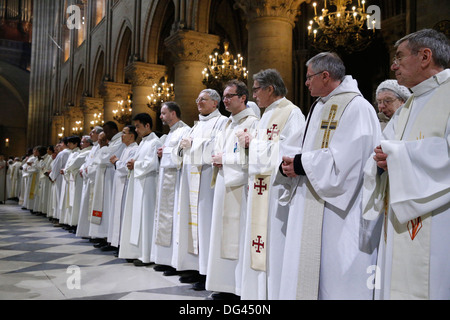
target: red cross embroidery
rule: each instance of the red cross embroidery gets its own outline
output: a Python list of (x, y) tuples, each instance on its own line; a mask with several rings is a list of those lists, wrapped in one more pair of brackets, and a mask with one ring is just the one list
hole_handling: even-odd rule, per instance
[(277, 124), (274, 124), (272, 128), (271, 129), (267, 129), (268, 140), (270, 141), (274, 139), (273, 138), (277, 136), (278, 134), (279, 136), (280, 130), (276, 130), (278, 126)]
[(252, 247), (255, 247), (256, 245), (256, 251), (257, 253), (261, 253), (260, 247), (264, 248), (264, 242), (261, 242), (261, 236), (257, 236), (257, 241), (254, 240), (252, 243)]
[(255, 183), (254, 188), (256, 191), (259, 187), (258, 195), (263, 195), (263, 190), (267, 190), (267, 184), (263, 183), (264, 178), (258, 178), (259, 182), (259, 184), (257, 184)]

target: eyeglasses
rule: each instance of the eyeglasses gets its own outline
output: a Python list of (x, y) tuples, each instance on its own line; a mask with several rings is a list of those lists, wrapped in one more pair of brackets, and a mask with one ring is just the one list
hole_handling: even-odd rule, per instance
[(253, 87), (252, 89), (253, 93), (255, 93), (262, 88), (260, 87)]
[(237, 94), (228, 94), (224, 96), (223, 97), (222, 99), (223, 101), (232, 99), (234, 96), (240, 96), (240, 95), (236, 93)]
[(399, 66), (400, 63), (402, 59), (406, 58), (412, 55), (412, 54), (408, 55), (399, 57), (395, 56), (394, 57), (394, 58), (392, 62), (393, 65), (398, 66)]
[(206, 98), (202, 97), (201, 98), (197, 98), (196, 101), (197, 104), (201, 102), (211, 100), (211, 99)]
[(395, 100), (398, 100), (398, 98), (393, 98), (395, 99), (388, 99), (378, 100), (376, 101), (378, 105), (381, 105), (382, 103), (387, 106), (391, 105)]
[(321, 72), (316, 73), (312, 75), (307, 75), (306, 77), (306, 81), (310, 81), (313, 77), (320, 74), (324, 72), (325, 71), (321, 71)]

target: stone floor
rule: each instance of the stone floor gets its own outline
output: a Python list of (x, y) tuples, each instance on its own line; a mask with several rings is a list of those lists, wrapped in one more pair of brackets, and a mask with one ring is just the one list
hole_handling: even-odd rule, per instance
[(179, 276), (163, 276), (161, 272), (153, 271), (153, 266), (143, 267), (138, 267), (121, 259), (114, 257), (113, 252), (104, 252), (93, 247), (89, 240), (78, 238), (64, 229), (55, 226), (44, 216), (35, 216), (27, 210), (23, 210), (14, 202), (8, 202), (4, 205), (0, 205), (0, 300), (69, 300), (74, 299), (97, 300), (206, 300), (211, 293), (206, 291), (194, 291), (191, 284), (183, 284), (179, 282)]

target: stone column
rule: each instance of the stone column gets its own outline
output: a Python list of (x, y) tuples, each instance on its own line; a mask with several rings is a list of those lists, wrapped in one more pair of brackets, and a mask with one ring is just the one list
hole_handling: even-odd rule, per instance
[(174, 87), (176, 100), (182, 110), (182, 117), (183, 121), (192, 126), (198, 118), (198, 111), (195, 101), (199, 94), (205, 87), (202, 82), (203, 78), (202, 71), (207, 65), (209, 56), (214, 49), (219, 47), (220, 38), (217, 36), (189, 30), (178, 30), (165, 40), (165, 44), (174, 57), (175, 72)]
[(51, 136), (51, 140), (50, 144), (52, 144), (54, 145), (58, 143), (60, 139), (60, 137), (58, 136), (61, 132), (61, 128), (64, 127), (64, 116), (62, 115), (57, 115), (59, 114), (52, 116)]
[(286, 86), (289, 92), (287, 98), (293, 100), (293, 54), (292, 50), (293, 32), (296, 17), (300, 12), (299, 10), (300, 4), (306, 0), (292, 0), (288, 1), (270, 0), (235, 0), (237, 5), (244, 11), (247, 20), (248, 38), (248, 46), (249, 58), (248, 62), (249, 78), (249, 89), (253, 84), (253, 75), (263, 69), (272, 68), (277, 69), (282, 76)]
[(83, 130), (83, 135), (85, 135), (89, 134), (93, 127), (95, 126), (90, 123), (95, 120), (94, 114), (103, 113), (104, 107), (104, 100), (101, 98), (86, 97), (82, 97), (81, 102), (84, 117)]
[[(104, 99), (104, 110), (103, 108), (104, 120), (106, 122), (111, 121), (115, 121), (113, 117), (113, 111), (117, 109), (118, 101), (126, 100), (129, 93), (131, 93), (131, 85), (127, 84), (118, 83), (112, 82), (108, 82), (104, 81), (100, 87), (100, 92)], [(117, 123), (122, 126), (124, 125)]]
[(165, 66), (135, 61), (125, 68), (126, 78), (131, 80), (132, 84), (133, 104), (133, 116), (134, 116), (140, 113), (147, 113), (151, 115), (154, 126), (156, 123), (156, 119), (157, 115), (155, 111), (147, 107), (148, 101), (148, 97), (152, 92), (152, 87), (155, 83), (159, 83), (160, 79), (165, 76), (167, 69)]

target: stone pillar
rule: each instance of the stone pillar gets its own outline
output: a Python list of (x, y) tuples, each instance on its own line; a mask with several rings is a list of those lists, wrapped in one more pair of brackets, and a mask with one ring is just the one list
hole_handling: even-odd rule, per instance
[[(112, 82), (103, 82), (100, 88), (100, 92), (104, 99), (104, 107), (103, 111), (104, 117), (104, 122), (113, 121), (118, 122), (113, 119), (113, 111), (117, 109), (118, 101), (126, 100), (129, 93), (131, 93), (131, 85), (127, 84), (118, 83)], [(122, 126), (124, 125), (117, 123)]]
[(85, 135), (89, 134), (93, 127), (95, 126), (90, 123), (95, 120), (94, 114), (103, 113), (104, 107), (104, 100), (101, 98), (86, 97), (82, 97), (81, 102), (84, 117), (83, 130), (83, 135)]
[(277, 69), (281, 75), (289, 92), (287, 98), (293, 100), (293, 50), (292, 46), (293, 36), (293, 29), (295, 25), (295, 19), (300, 12), (299, 10), (300, 4), (306, 0), (278, 1), (280, 0), (236, 0), (236, 4), (244, 11), (247, 20), (248, 38), (248, 46), (249, 58), (248, 62), (249, 78), (249, 89), (253, 84), (253, 75), (263, 69), (272, 68)]
[(62, 115), (55, 115), (52, 117), (51, 136), (51, 141), (50, 143), (54, 145), (58, 143), (61, 137), (57, 136), (61, 133), (61, 128), (64, 127), (64, 116)]
[(214, 49), (218, 48), (220, 39), (218, 36), (187, 30), (178, 30), (165, 40), (165, 44), (174, 57), (175, 66), (174, 87), (176, 100), (182, 110), (182, 117), (183, 121), (192, 126), (198, 118), (198, 111), (195, 101), (199, 94), (205, 87), (202, 82), (203, 78), (202, 71), (207, 65), (209, 56)]
[(131, 80), (132, 84), (133, 104), (133, 116), (134, 116), (140, 113), (147, 113), (151, 115), (154, 125), (156, 124), (156, 120), (157, 115), (155, 111), (148, 108), (148, 97), (152, 92), (152, 87), (155, 83), (159, 83), (160, 79), (165, 76), (167, 69), (165, 66), (135, 61), (125, 68), (126, 78)]

